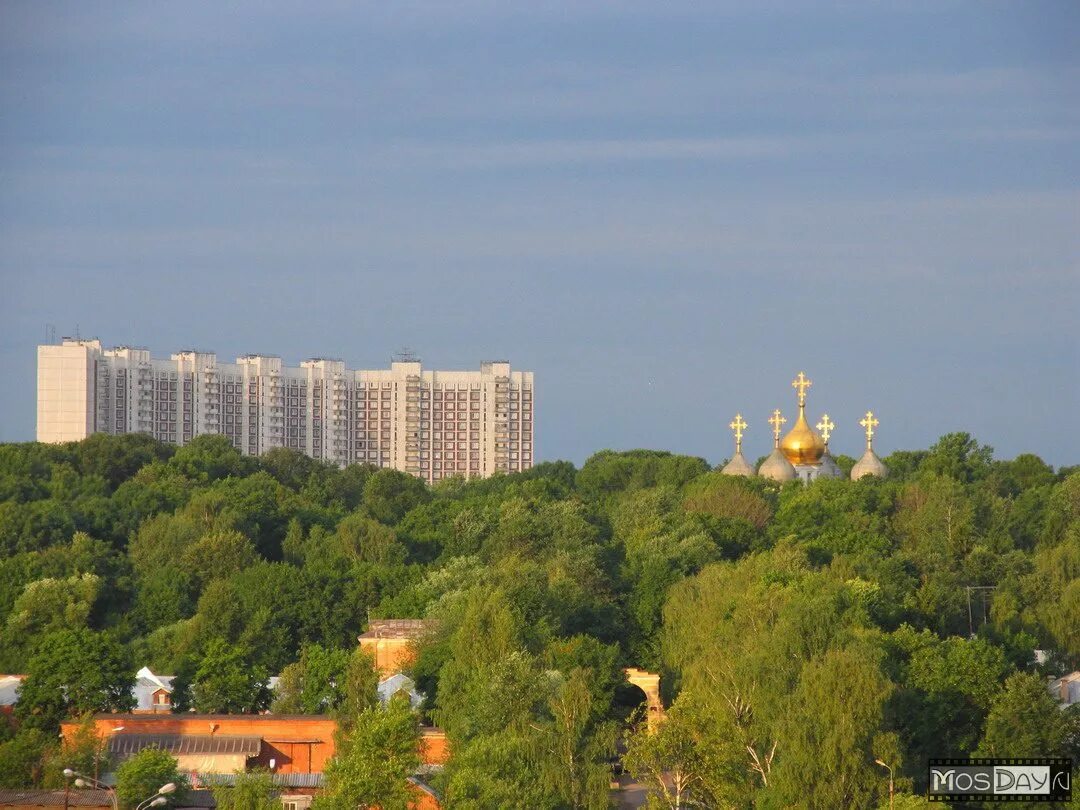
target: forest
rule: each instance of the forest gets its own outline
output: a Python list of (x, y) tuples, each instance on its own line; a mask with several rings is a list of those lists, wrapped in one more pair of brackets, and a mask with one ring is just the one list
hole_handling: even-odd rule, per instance
[[(652, 786), (656, 807), (888, 807), (889, 773), (895, 774), (895, 807), (922, 806), (929, 756), (1080, 756), (1079, 707), (1059, 708), (1047, 681), (1080, 667), (1080, 468), (1054, 469), (1032, 454), (1003, 461), (968, 434), (954, 432), (923, 451), (899, 451), (885, 458), (890, 477), (784, 484), (722, 475), (701, 458), (654, 451), (598, 452), (578, 468), (567, 462), (546, 462), (525, 473), (429, 486), (405, 473), (368, 466), (330, 467), (287, 449), (245, 458), (222, 437), (204, 436), (179, 449), (139, 435), (97, 435), (76, 444), (0, 444), (0, 672), (27, 674), (13, 718), (0, 721), (0, 787), (24, 787), (56, 780), (58, 723), (91, 712), (129, 709), (131, 681), (140, 666), (179, 678), (177, 710), (244, 712), (338, 712), (356, 732), (354, 757), (385, 756), (386, 735), (364, 732), (400, 719), (372, 708), (349, 677), (358, 637), (372, 618), (429, 618), (412, 675), (426, 696), (422, 719), (446, 729), (453, 756), (435, 780), (447, 807), (607, 808), (613, 761)], [(650, 734), (623, 667), (660, 672), (667, 719)], [(288, 689), (275, 698), (265, 684), (279, 673)], [(344, 763), (330, 780), (343, 791), (350, 779)], [(377, 801), (396, 807), (392, 785)]]

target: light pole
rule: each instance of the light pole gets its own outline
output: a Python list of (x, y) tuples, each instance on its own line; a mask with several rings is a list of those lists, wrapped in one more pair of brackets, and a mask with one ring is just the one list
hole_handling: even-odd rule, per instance
[[(115, 789), (94, 778), (83, 775), (67, 767), (62, 774), (69, 779), (76, 776), (74, 783), (75, 787), (80, 788), (94, 787), (106, 790), (109, 794), (114, 810), (118, 810), (118, 799)], [(140, 803), (135, 810), (145, 810), (150, 807), (158, 807), (164, 805), (167, 801), (166, 796), (175, 792), (178, 786), (171, 782), (162, 786), (152, 797)]]
[(69, 779), (75, 776), (74, 785), (77, 788), (95, 787), (107, 791), (111, 800), (114, 810), (118, 810), (118, 802), (115, 789), (110, 786), (106, 785), (95, 778), (86, 776), (75, 771), (67, 767), (63, 772), (64, 776)]
[(893, 767), (888, 765), (880, 759), (876, 759), (875, 763), (887, 769), (889, 773), (889, 806), (890, 810), (893, 810), (894, 806), (894, 788)]
[(152, 807), (160, 807), (167, 803), (167, 795), (175, 792), (177, 785), (171, 782), (164, 785), (151, 797), (138, 804), (135, 810), (147, 810)]

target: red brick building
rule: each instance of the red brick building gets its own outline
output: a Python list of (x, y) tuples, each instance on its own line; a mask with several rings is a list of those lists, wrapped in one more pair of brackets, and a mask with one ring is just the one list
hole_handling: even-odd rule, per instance
[[(317, 774), (323, 772), (327, 763), (335, 754), (336, 719), (325, 716), (296, 715), (107, 714), (98, 714), (94, 719), (97, 733), (108, 742), (109, 752), (122, 759), (152, 744), (170, 751), (177, 757), (181, 769), (204, 773), (231, 773), (241, 768), (266, 767), (279, 774)], [(425, 765), (445, 764), (448, 754), (445, 733), (434, 727), (424, 727), (421, 739), (421, 759)], [(80, 726), (76, 721), (62, 724), (62, 734), (69, 739)]]

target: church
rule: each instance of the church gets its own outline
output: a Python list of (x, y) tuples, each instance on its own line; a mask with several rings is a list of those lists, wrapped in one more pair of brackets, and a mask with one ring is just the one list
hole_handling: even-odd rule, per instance
[[(829, 437), (836, 426), (825, 413), (814, 428), (806, 420), (806, 392), (813, 384), (801, 370), (791, 385), (797, 390), (798, 417), (792, 429), (781, 439), (782, 427), (787, 421), (779, 409), (774, 410), (768, 421), (772, 428), (774, 448), (755, 471), (742, 454), (742, 432), (749, 426), (739, 412), (729, 425), (735, 436), (735, 454), (721, 472), (728, 475), (745, 476), (761, 476), (781, 483), (797, 480), (808, 483), (821, 478), (842, 478), (843, 473), (829, 452)], [(853, 481), (866, 476), (887, 477), (887, 468), (873, 450), (873, 439), (879, 420), (868, 410), (859, 424), (864, 428), (866, 439), (866, 451), (851, 470), (850, 476)]]

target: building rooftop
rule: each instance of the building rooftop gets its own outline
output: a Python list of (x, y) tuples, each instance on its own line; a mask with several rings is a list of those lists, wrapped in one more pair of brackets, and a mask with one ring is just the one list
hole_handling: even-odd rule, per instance
[(377, 619), (370, 621), (368, 630), (359, 636), (360, 639), (414, 639), (419, 637), (428, 625), (427, 621), (423, 619)]
[(131, 755), (149, 747), (159, 748), (175, 755), (198, 754), (241, 754), (251, 757), (257, 756), (261, 749), (261, 736), (201, 735), (161, 734), (118, 733), (108, 737), (108, 752), (113, 755)]
[[(49, 790), (18, 790), (0, 789), (0, 805), (15, 807), (113, 807), (109, 791), (93, 789)], [(175, 804), (178, 809), (186, 808), (212, 808), (216, 806), (210, 790), (188, 790), (183, 800)]]

